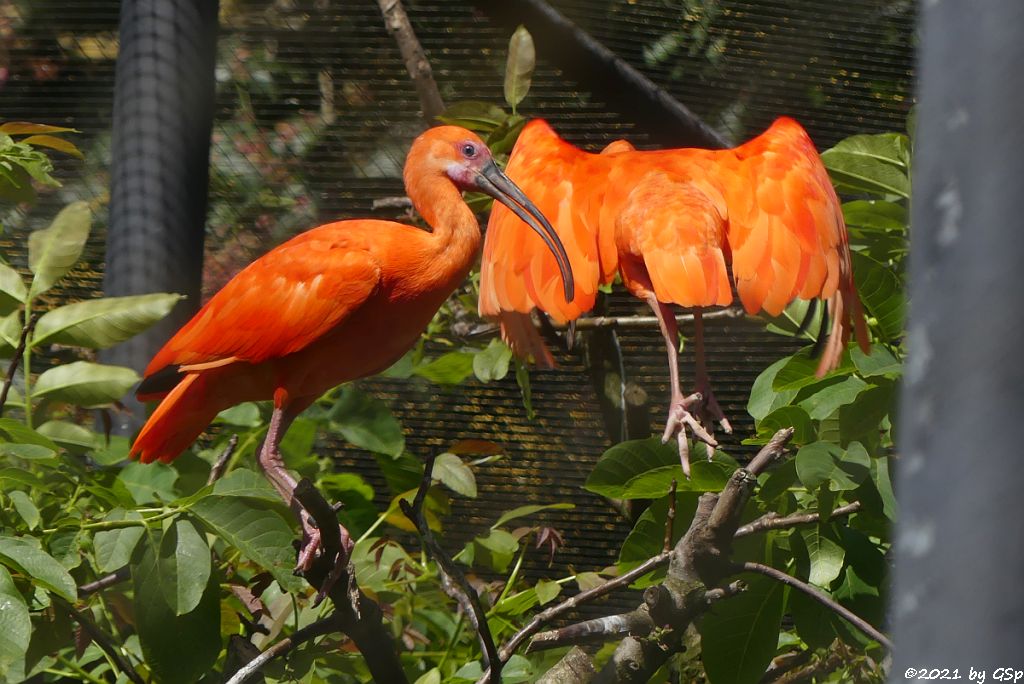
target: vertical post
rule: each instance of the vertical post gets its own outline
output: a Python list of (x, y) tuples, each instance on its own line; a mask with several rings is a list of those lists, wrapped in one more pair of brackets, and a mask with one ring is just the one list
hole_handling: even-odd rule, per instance
[[(108, 297), (164, 291), (181, 293), (187, 296), (166, 319), (143, 334), (104, 353), (104, 360), (141, 370), (164, 341), (197, 309), (200, 294), (207, 195), (210, 138), (214, 113), (215, 67), (218, 9), (218, 0), (124, 0), (121, 5), (119, 54), (116, 74), (113, 124), (111, 197), (104, 288)], [(131, 430), (131, 419), (127, 417), (120, 429)]]
[(1020, 647), (1024, 642), (1024, 535), (1024, 470), (1021, 463), (1021, 423), (1024, 409), (1024, 233), (1020, 220), (1024, 173), (1024, 93), (1015, 85), (1024, 71), (1024, 3), (1014, 0), (967, 3), (933, 0), (921, 4), (923, 18), (920, 99), (915, 161), (908, 354), (901, 406), (901, 456), (897, 483), (901, 512), (896, 539), (896, 573), (891, 607), (896, 655), (890, 682), (904, 682), (911, 668), (958, 668), (962, 681), (983, 668), (992, 682), (996, 667), (1024, 668)]

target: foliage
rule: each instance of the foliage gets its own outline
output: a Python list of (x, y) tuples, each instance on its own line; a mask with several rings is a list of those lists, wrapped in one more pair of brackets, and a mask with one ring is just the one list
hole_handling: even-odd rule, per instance
[(75, 145), (61, 136), (74, 130), (69, 128), (22, 122), (10, 122), (0, 125), (0, 200), (11, 202), (33, 202), (37, 194), (32, 181), (53, 187), (59, 186), (59, 182), (52, 176), (53, 165), (42, 149), (53, 149), (80, 158), (82, 154)]

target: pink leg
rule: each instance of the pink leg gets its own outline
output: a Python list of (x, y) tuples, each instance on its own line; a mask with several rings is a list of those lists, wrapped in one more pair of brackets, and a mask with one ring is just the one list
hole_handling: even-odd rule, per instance
[[(309, 514), (295, 498), (294, 493), (297, 482), (286, 469), (279, 450), (280, 442), (291, 423), (300, 411), (288, 407), (274, 409), (266, 437), (257, 460), (271, 484), (300, 520), (303, 530), (303, 540), (296, 568), (303, 571), (309, 569), (321, 545), (321, 535)], [(346, 530), (341, 526), (342, 541), (347, 550), (351, 545), (351, 540)]]
[(646, 299), (658, 318), (668, 355), (671, 389), (670, 407), (662, 440), (665, 444), (674, 434), (677, 439), (682, 468), (686, 478), (690, 478), (690, 467), (686, 426), (691, 429), (695, 437), (712, 446), (717, 446), (717, 442), (692, 415), (688, 409), (701, 401), (702, 397), (697, 393), (684, 397), (680, 386), (678, 364), (678, 331), (674, 315), (669, 306), (660, 302), (651, 293)]
[[(725, 433), (732, 434), (732, 427), (717, 401), (711, 387), (710, 378), (706, 369), (705, 362), (702, 313), (700, 308), (694, 308), (695, 337), (694, 335), (696, 375), (695, 373), (696, 391), (701, 394), (703, 399), (698, 411), (701, 422), (706, 425), (710, 425), (717, 421)], [(712, 460), (714, 452), (714, 446), (706, 444), (708, 460)]]

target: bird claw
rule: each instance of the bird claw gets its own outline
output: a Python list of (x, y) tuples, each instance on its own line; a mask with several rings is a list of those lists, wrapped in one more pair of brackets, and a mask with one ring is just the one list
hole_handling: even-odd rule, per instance
[[(710, 386), (710, 380), (706, 377), (698, 379), (695, 395), (699, 395), (703, 398), (696, 405), (695, 412), (701, 424), (710, 426), (713, 434), (715, 422), (727, 434), (732, 434), (733, 430), (731, 424), (724, 414)], [(709, 442), (705, 446), (709, 462), (713, 460), (714, 448)]]
[[(315, 522), (304, 510), (301, 516), (303, 532), (303, 541), (299, 552), (295, 570), (295, 574), (303, 574), (309, 571), (323, 547), (321, 531), (316, 527)], [(342, 548), (334, 560), (332, 568), (319, 589), (313, 603), (314, 607), (320, 604), (332, 589), (348, 566), (348, 558), (354, 544), (352, 540), (344, 526), (339, 525), (342, 543)]]
[(697, 392), (683, 398), (676, 398), (670, 406), (665, 429), (662, 438), (662, 443), (667, 443), (674, 435), (677, 439), (682, 469), (686, 478), (690, 479), (689, 447), (686, 428), (689, 428), (695, 438), (705, 443), (708, 448), (709, 460), (718, 444), (714, 438), (692, 414), (689, 409), (695, 406), (699, 407), (703, 405), (703, 397), (701, 393)]

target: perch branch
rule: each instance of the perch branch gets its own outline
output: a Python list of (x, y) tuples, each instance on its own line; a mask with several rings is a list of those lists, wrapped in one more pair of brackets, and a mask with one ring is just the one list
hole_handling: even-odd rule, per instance
[(131, 576), (129, 567), (125, 566), (112, 573), (98, 579), (92, 582), (81, 585), (78, 589), (78, 595), (84, 597), (96, 592), (128, 580)]
[[(801, 525), (819, 522), (821, 518), (820, 513), (812, 512), (781, 517), (774, 513), (767, 514), (739, 528), (734, 536), (738, 538), (764, 531), (789, 528)], [(835, 508), (825, 520), (830, 520), (854, 513), (861, 509), (860, 501), (855, 501), (843, 506)]]
[[(7, 371), (0, 394), (0, 416), (2, 416), (10, 389), (19, 363), (23, 356), (27, 343), (28, 338), (33, 330), (38, 319), (38, 313), (32, 313), (29, 318), (21, 333), (19, 341)], [(25, 370), (30, 373), (30, 368)]]
[(839, 615), (859, 630), (891, 651), (892, 643), (887, 637), (862, 618), (853, 613), (820, 590), (780, 570), (763, 564), (751, 562), (746, 562), (735, 566), (736, 572), (748, 572), (757, 573), (770, 577), (807, 595), (825, 607)]
[(377, 0), (387, 28), (394, 37), (419, 97), (424, 117), (428, 125), (433, 125), (438, 117), (446, 109), (433, 76), (431, 67), (410, 23), (407, 13), (399, 0)]
[(52, 599), (57, 602), (69, 617), (76, 621), (89, 636), (117, 665), (120, 670), (135, 684), (144, 684), (143, 679), (135, 670), (120, 651), (112, 638), (108, 635), (86, 614), (74, 608), (70, 603), (58, 597)]
[(275, 657), (283, 656), (302, 643), (338, 630), (340, 626), (336, 613), (324, 618), (296, 631), (291, 635), (275, 643), (262, 652), (234, 673), (226, 684), (241, 684), (254, 675)]
[(674, 522), (676, 515), (676, 501), (677, 481), (674, 477), (671, 482), (668, 498), (668, 507), (666, 517), (665, 529), (662, 552), (667, 552), (671, 549), (674, 530)]
[(573, 647), (542, 677), (537, 680), (537, 684), (585, 684), (591, 681), (596, 673), (593, 663), (587, 653), (578, 647)]
[(484, 668), (486, 672), (482, 681), (500, 683), (502, 664), (486, 616), (477, 594), (469, 584), (464, 575), (437, 541), (425, 518), (423, 505), (432, 482), (432, 472), (436, 456), (430, 455), (425, 463), (422, 481), (412, 504), (400, 499), (400, 505), (404, 513), (416, 527), (426, 550), (434, 559), (438, 566), (444, 591), (460, 605), (469, 618), (478, 635), (484, 657)]

